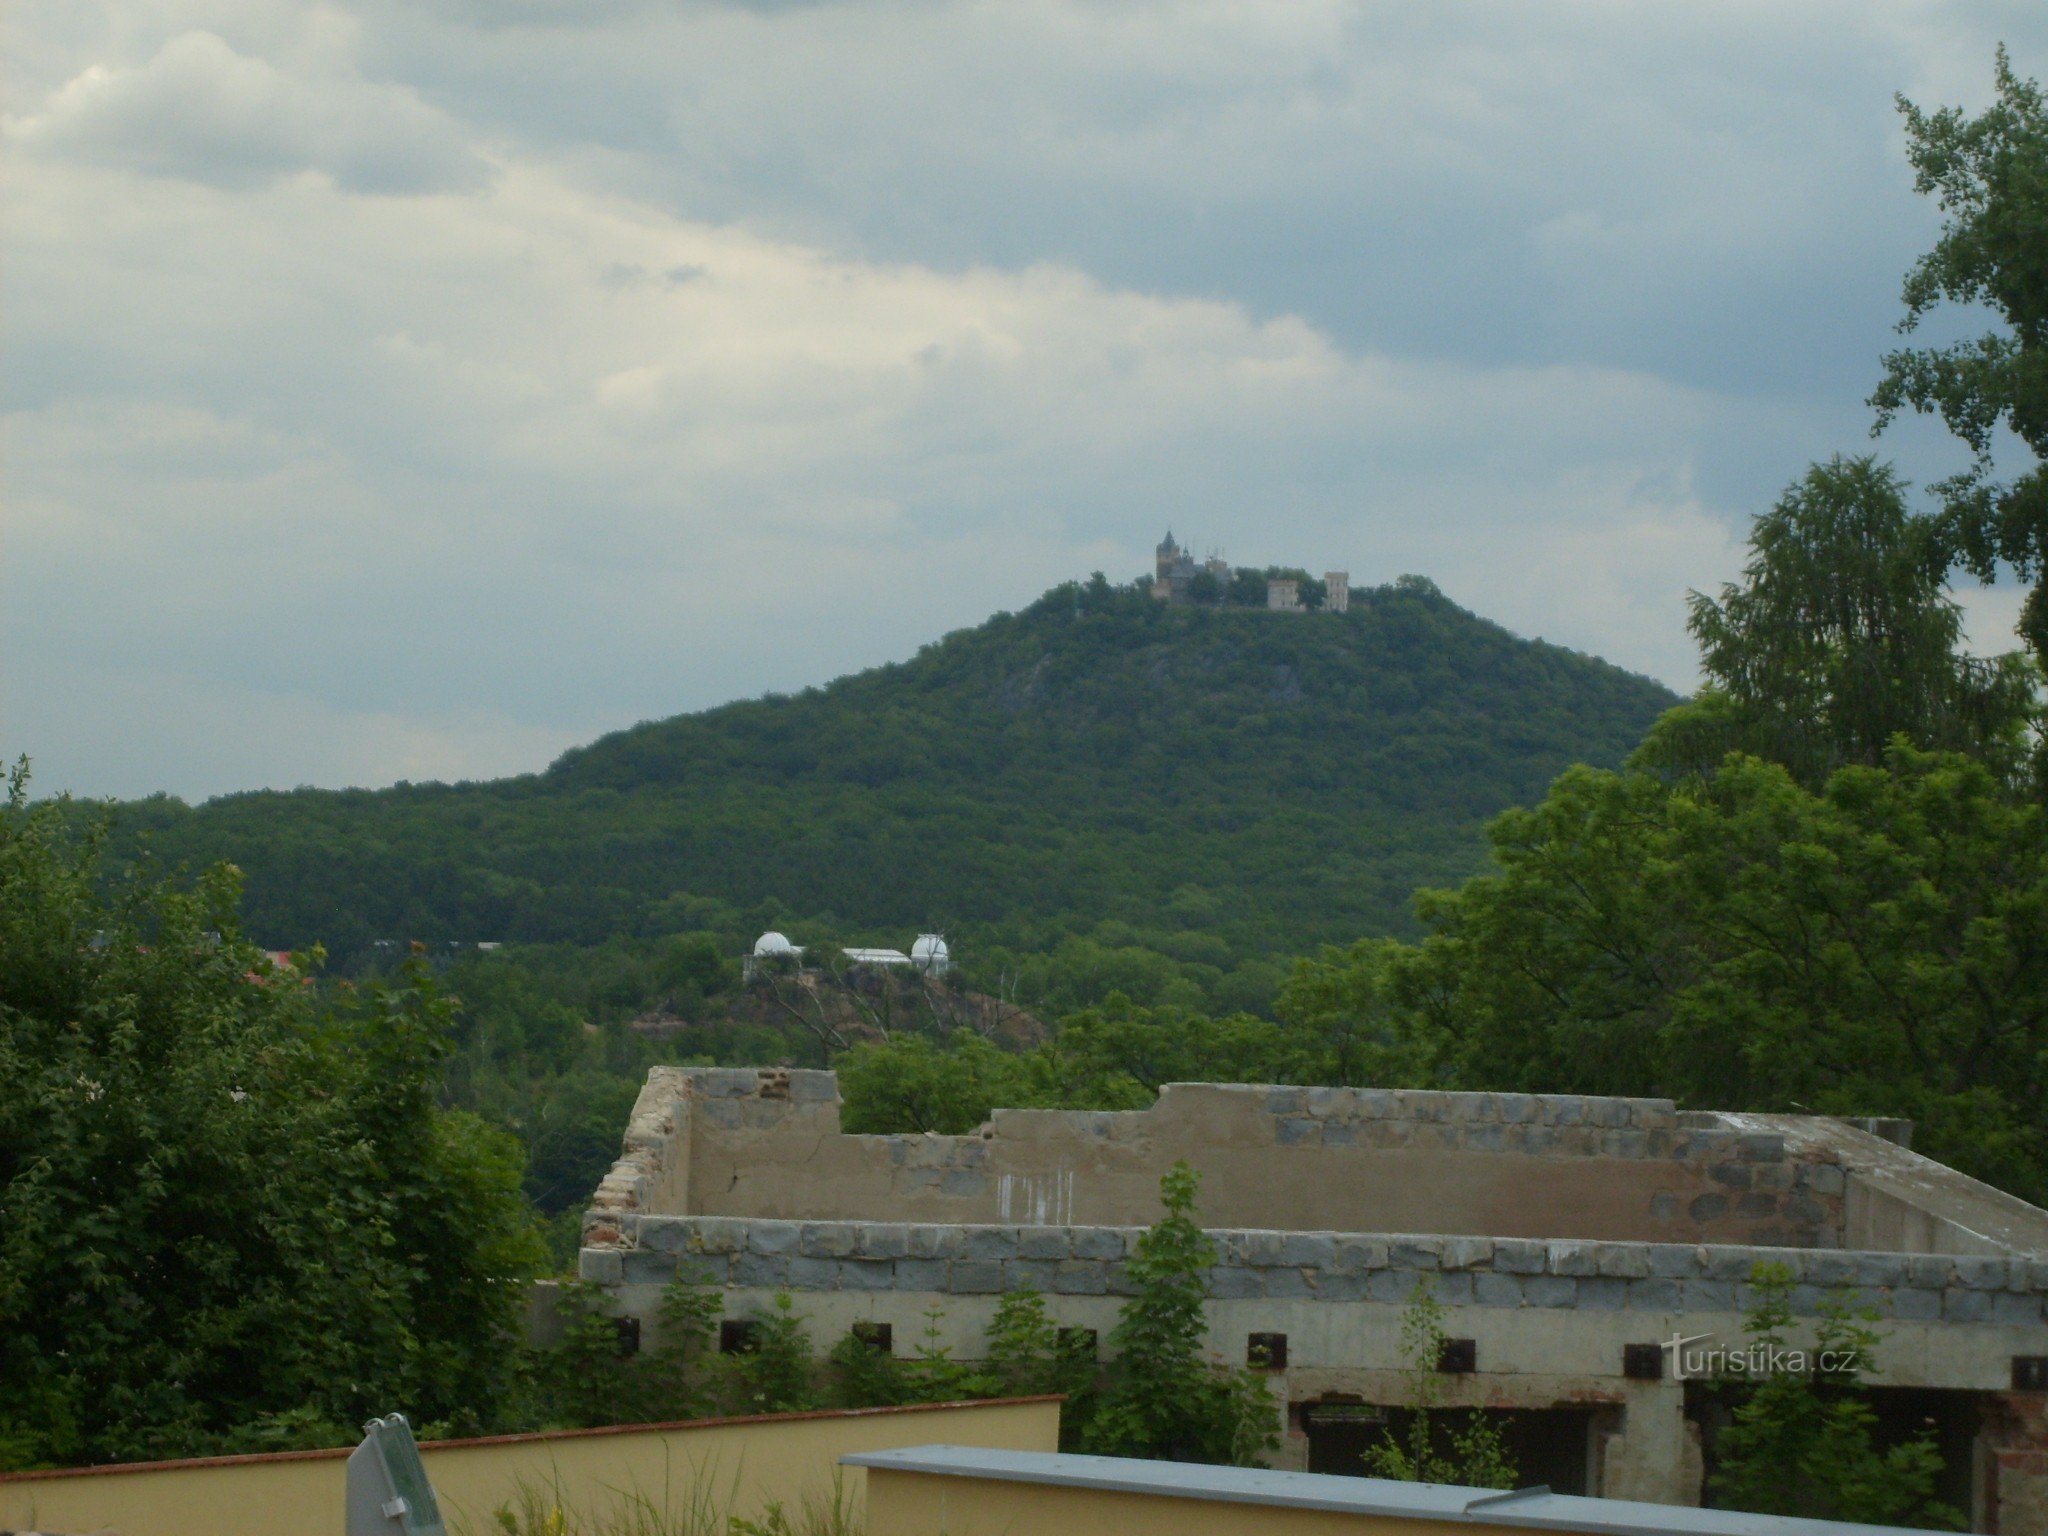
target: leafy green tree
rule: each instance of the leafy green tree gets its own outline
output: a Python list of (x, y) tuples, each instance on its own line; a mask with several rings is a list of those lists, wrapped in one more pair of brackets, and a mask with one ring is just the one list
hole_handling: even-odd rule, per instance
[(927, 1131), (961, 1135), (982, 1124), (997, 1105), (1019, 1106), (1022, 1102), (1018, 1060), (971, 1031), (959, 1030), (940, 1043), (920, 1035), (899, 1035), (885, 1042), (856, 1046), (835, 1061), (846, 1105), (842, 1122), (849, 1133)]
[(1098, 1370), (1093, 1354), (1075, 1335), (1063, 1333), (1051, 1319), (1042, 1294), (1028, 1287), (1005, 1293), (999, 1300), (985, 1339), (985, 1367), (1003, 1394), (1019, 1396), (1062, 1394), (1067, 1399), (1061, 1413), (1061, 1442), (1064, 1449), (1078, 1449), (1085, 1443), (1095, 1407)]
[(1517, 1487), (1518, 1471), (1502, 1440), (1497, 1424), (1480, 1410), (1467, 1411), (1460, 1422), (1445, 1422), (1441, 1405), (1444, 1378), (1439, 1367), (1448, 1338), (1444, 1309), (1429, 1278), (1419, 1279), (1403, 1310), (1401, 1324), (1406, 1423), (1400, 1434), (1391, 1428), (1364, 1453), (1365, 1469), (1369, 1475), (1396, 1480), (1503, 1489)]
[(434, 1102), (455, 1031), (451, 1007), (416, 960), (389, 983), (327, 990), (295, 967), (278, 967), (238, 933), (236, 871), (216, 866), (187, 887), (102, 865), (103, 838), (61, 802), (29, 806), (23, 764), (0, 814), (0, 1380), (0, 1445), (15, 1463), (101, 1461), (338, 1439), (369, 1413), (399, 1408), (442, 1429), (483, 1428), (515, 1400), (524, 1279), (539, 1263), (538, 1237), (518, 1189), (521, 1162), (511, 1138)]
[[(2034, 584), (2019, 629), (2037, 658), (2048, 660), (2048, 470), (2040, 461), (2048, 449), (2048, 115), (2038, 83), (2017, 77), (2002, 46), (1996, 60), (1997, 99), (1975, 118), (1954, 107), (1929, 112), (1900, 97), (1917, 190), (1936, 199), (1945, 218), (1940, 239), (1905, 278), (1903, 333), (1945, 304), (1991, 310), (2000, 327), (1945, 346), (1900, 349), (1886, 356), (1884, 377), (1872, 398), (1880, 429), (1902, 408), (1935, 415), (1973, 451), (1970, 468), (1936, 487), (1945, 507), (1942, 530), (1947, 549), (1980, 579), (1991, 581), (2003, 561)], [(1994, 454), (2000, 428), (2009, 429), (2034, 462), (2008, 481), (1995, 480)]]
[(1752, 1274), (1753, 1301), (1744, 1321), (1749, 1345), (1764, 1358), (1786, 1364), (1755, 1379), (1721, 1383), (1719, 1390), (1736, 1398), (1730, 1422), (1717, 1436), (1713, 1493), (1722, 1506), (1763, 1514), (1933, 1529), (1965, 1529), (1963, 1514), (1935, 1497), (1944, 1462), (1931, 1430), (1880, 1448), (1876, 1415), (1859, 1378), (1873, 1368), (1883, 1336), (1872, 1326), (1879, 1314), (1839, 1291), (1825, 1299), (1810, 1348), (1793, 1346), (1790, 1298), (1795, 1276), (1784, 1265), (1764, 1263)]
[(755, 1313), (751, 1347), (728, 1357), (730, 1373), (729, 1402), (737, 1413), (765, 1413), (802, 1411), (822, 1406), (822, 1396), (806, 1316), (797, 1311), (789, 1293), (777, 1293), (767, 1310)]
[(1752, 529), (1743, 585), (1724, 587), (1719, 600), (1693, 593), (1689, 621), (1710, 687), (1701, 698), (1666, 713), (1634, 760), (1640, 767), (1709, 773), (1729, 751), (1744, 751), (1788, 767), (1803, 784), (1816, 787), (1842, 765), (1878, 765), (1897, 735), (1919, 748), (1969, 752), (2006, 777), (2015, 777), (2026, 757), (2037, 671), (2020, 653), (1985, 661), (1964, 654), (1961, 616), (1943, 580), (1950, 563), (1924, 521), (1909, 514), (1897, 475), (1871, 458), (1837, 459), (1812, 467)]
[(1277, 1410), (1266, 1378), (1257, 1371), (1224, 1367), (1205, 1358), (1207, 1276), (1215, 1256), (1214, 1245), (1193, 1217), (1200, 1176), (1185, 1162), (1176, 1162), (1161, 1179), (1162, 1217), (1141, 1236), (1127, 1266), (1134, 1293), (1124, 1302), (1109, 1342), (1116, 1359), (1087, 1430), (1087, 1449), (1106, 1454), (1251, 1466), (1277, 1443)]

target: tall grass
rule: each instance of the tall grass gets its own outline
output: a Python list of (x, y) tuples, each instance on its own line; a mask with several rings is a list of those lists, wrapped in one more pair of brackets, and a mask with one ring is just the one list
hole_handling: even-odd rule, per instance
[(836, 1474), (830, 1496), (807, 1495), (794, 1511), (780, 1501), (770, 1501), (757, 1517), (736, 1513), (738, 1481), (722, 1493), (708, 1473), (689, 1476), (680, 1488), (666, 1487), (658, 1498), (640, 1489), (604, 1489), (595, 1497), (578, 1498), (565, 1491), (558, 1474), (543, 1482), (519, 1479), (512, 1500), (498, 1507), (482, 1526), (460, 1517), (455, 1521), (456, 1536), (864, 1536), (858, 1503)]

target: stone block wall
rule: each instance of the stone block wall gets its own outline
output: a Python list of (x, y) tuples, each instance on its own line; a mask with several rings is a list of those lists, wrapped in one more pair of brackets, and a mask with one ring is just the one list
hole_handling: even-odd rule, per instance
[(1845, 1172), (1825, 1146), (1790, 1147), (1784, 1135), (1677, 1110), (1666, 1099), (1193, 1084), (1168, 1085), (1152, 1108), (1129, 1113), (998, 1110), (978, 1134), (963, 1136), (848, 1136), (840, 1133), (834, 1074), (790, 1069), (655, 1069), (634, 1113), (624, 1154), (594, 1200), (586, 1240), (603, 1246), (623, 1214), (716, 1215), (794, 1220), (1141, 1225), (1156, 1217), (1158, 1176), (1179, 1157), (1203, 1172), (1202, 1218), (1215, 1225), (1382, 1231), (1451, 1229), (1476, 1235), (1837, 1247), (1842, 1243)]
[[(1707, 1245), (1228, 1229), (1212, 1231), (1219, 1257), (1209, 1276), (1211, 1298), (1403, 1304), (1425, 1277), (1445, 1304), (1456, 1307), (1731, 1314), (1750, 1305), (1752, 1268), (1761, 1261), (1783, 1264), (1796, 1278), (1790, 1301), (1796, 1315), (1817, 1316), (1828, 1293), (1847, 1286), (1891, 1319), (2029, 1328), (2043, 1326), (2048, 1258), (1895, 1254)], [(1132, 1293), (1126, 1262), (1143, 1228), (772, 1220), (641, 1215), (623, 1219), (620, 1248), (584, 1252), (582, 1278), (613, 1286), (659, 1286), (681, 1275), (699, 1283), (762, 1291), (914, 1293), (921, 1297), (987, 1296), (1027, 1287), (1052, 1296), (1123, 1296)]]

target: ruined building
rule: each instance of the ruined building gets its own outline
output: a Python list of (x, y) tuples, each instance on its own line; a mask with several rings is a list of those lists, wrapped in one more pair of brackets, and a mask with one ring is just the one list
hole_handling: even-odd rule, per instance
[(1207, 1316), (1217, 1357), (1268, 1364), (1286, 1415), (1282, 1465), (1359, 1472), (1363, 1448), (1403, 1403), (1399, 1326), (1403, 1305), (1425, 1277), (1448, 1310), (1446, 1402), (1501, 1414), (1526, 1484), (1677, 1504), (1700, 1503), (1720, 1412), (1685, 1371), (1706, 1343), (1741, 1348), (1748, 1277), (1761, 1259), (1791, 1268), (1795, 1312), (1811, 1319), (1832, 1287), (1850, 1286), (1885, 1317), (1873, 1399), (1883, 1424), (1905, 1431), (1933, 1423), (1949, 1470), (1944, 1495), (2000, 1536), (2048, 1536), (2048, 1214), (1912, 1152), (1896, 1122), (1860, 1127), (1821, 1117), (1678, 1112), (1668, 1100), (1178, 1084), (1141, 1112), (1000, 1111), (971, 1136), (844, 1136), (834, 1074), (788, 1070), (654, 1068), (635, 1109), (621, 1158), (587, 1213), (581, 1272), (652, 1327), (657, 1295), (683, 1263), (726, 1289), (726, 1316), (739, 1320), (791, 1290), (825, 1345), (860, 1321), (908, 1344), (937, 1305), (956, 1353), (973, 1357), (1000, 1292), (1027, 1285), (1044, 1292), (1057, 1322), (1107, 1338), (1128, 1285), (1123, 1264), (1142, 1228), (1158, 1216), (1158, 1177), (1182, 1157), (1203, 1173), (1200, 1215), (1219, 1245)]
[[(1213, 579), (1215, 594), (1228, 593), (1235, 574), (1231, 566), (1217, 553), (1198, 563), (1190, 550), (1181, 548), (1170, 529), (1156, 549), (1155, 580), (1150, 590), (1154, 598), (1171, 603), (1195, 602), (1195, 581), (1204, 574)], [(1276, 611), (1305, 611), (1296, 578), (1275, 577), (1267, 584), (1266, 607)], [(1324, 611), (1341, 613), (1349, 610), (1348, 571), (1327, 571), (1324, 576)]]

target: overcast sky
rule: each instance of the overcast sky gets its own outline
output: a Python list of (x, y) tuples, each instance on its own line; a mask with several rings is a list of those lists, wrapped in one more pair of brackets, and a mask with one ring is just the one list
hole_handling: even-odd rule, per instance
[[(1735, 576), (1746, 522), (1813, 458), (1867, 449), (1867, 407), (1907, 266), (1935, 237), (1936, 211), (1913, 194), (1892, 94), (1981, 106), (2001, 38), (2024, 74), (2048, 74), (2048, 15), (2036, 0), (1484, 4), (646, 3), (629, 0), (19, 0), (9, 9), (1, 262), (0, 750), (36, 759), (38, 790), (131, 795), (489, 776), (532, 769), (604, 730), (877, 664), (1090, 570), (1137, 575), (1164, 529), (1240, 563), (1349, 568), (1355, 585), (1419, 571), (1489, 618), (1691, 687), (1682, 594)], [(1881, 444), (1920, 483), (1960, 462), (1940, 434), (1918, 427)], [(2007, 649), (2016, 593), (1997, 588), (1970, 605), (1979, 648)]]

